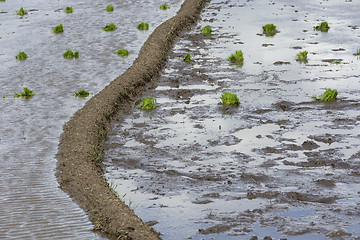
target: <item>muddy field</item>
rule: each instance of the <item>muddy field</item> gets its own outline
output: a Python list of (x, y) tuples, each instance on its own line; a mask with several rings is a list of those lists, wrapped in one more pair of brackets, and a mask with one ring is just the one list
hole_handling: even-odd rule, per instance
[[(213, 0), (207, 6), (198, 24), (180, 36), (157, 83), (150, 87), (143, 97), (156, 97), (158, 105), (154, 111), (141, 111), (134, 103), (134, 108), (124, 120), (115, 124), (106, 144), (104, 164), (108, 181), (125, 201), (145, 221), (151, 221), (155, 230), (161, 232), (163, 239), (249, 239), (254, 236), (262, 239), (267, 236), (273, 239), (360, 239), (360, 148), (359, 59), (352, 54), (359, 48), (360, 24), (357, 11), (358, 3), (344, 0), (312, 2), (276, 1), (225, 1)], [(241, 101), (238, 108), (225, 107), (220, 104), (220, 95), (227, 91), (236, 93)], [(337, 89), (339, 93), (337, 101), (326, 103), (313, 101), (311, 97), (320, 95), (328, 88)], [(230, 64), (226, 58), (237, 50), (243, 50), (245, 59), (243, 65)], [(273, 37), (267, 37), (262, 34), (262, 26), (268, 23), (274, 23), (280, 32)], [(309, 52), (308, 63), (301, 64), (295, 60), (296, 54), (305, 50)], [(326, 20), (330, 26), (329, 32), (314, 31), (313, 27)], [(201, 29), (208, 24), (214, 31), (209, 35), (200, 34)], [(182, 60), (186, 53), (190, 53), (194, 61), (187, 63)]]

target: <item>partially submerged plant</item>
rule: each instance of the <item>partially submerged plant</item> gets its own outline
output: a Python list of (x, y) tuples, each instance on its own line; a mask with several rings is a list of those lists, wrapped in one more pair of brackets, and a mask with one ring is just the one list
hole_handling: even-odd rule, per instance
[(160, 7), (160, 9), (165, 10), (169, 9), (171, 7), (168, 7), (166, 3), (162, 4)]
[(114, 23), (110, 23), (112, 24), (107, 25), (102, 29), (105, 31), (113, 31), (117, 29), (117, 28)]
[(325, 21), (323, 22), (321, 22), (321, 24), (317, 26), (314, 26), (314, 29), (317, 30), (324, 32), (327, 32), (330, 28), (327, 22)]
[(142, 22), (136, 27), (140, 30), (148, 30), (149, 28), (149, 24), (144, 22)]
[(206, 34), (211, 34), (212, 30), (211, 27), (207, 26), (206, 26), (202, 29), (201, 33)]
[(68, 59), (71, 58), (77, 58), (79, 57), (79, 53), (77, 51), (73, 53), (71, 50), (67, 50), (63, 55), (63, 57)]
[(301, 51), (303, 52), (299, 52), (297, 55), (297, 56), (296, 60), (302, 62), (306, 62), (308, 61), (307, 57), (308, 53), (307, 51)]
[(353, 53), (353, 55), (358, 56), (360, 55), (360, 49), (357, 49), (355, 53)]
[(227, 58), (230, 62), (235, 63), (243, 63), (244, 60), (243, 53), (240, 49), (239, 51), (234, 51), (236, 52), (232, 54)]
[(22, 6), (19, 10), (18, 12), (17, 10), (17, 15), (22, 16), (28, 14), (28, 12), (23, 9), (23, 8)]
[(267, 36), (273, 36), (277, 33), (280, 32), (275, 28), (277, 27), (273, 24), (267, 24), (263, 26), (262, 25), (263, 31), (263, 33)]
[(65, 8), (64, 12), (67, 13), (73, 13), (73, 8), (69, 6)]
[(17, 58), (15, 59), (23, 60), (27, 59), (28, 56), (27, 55), (25, 52), (19, 52), (19, 54), (15, 56)]
[(34, 96), (35, 94), (34, 92), (25, 87), (22, 89), (25, 91), (21, 92), (23, 93), (17, 94), (18, 93), (14, 94), (14, 97), (19, 98), (19, 97), (26, 98)]
[(139, 107), (139, 108), (143, 109), (147, 109), (147, 110), (151, 109), (155, 109), (156, 107), (156, 99), (149, 98), (145, 98), (140, 102)]
[(240, 102), (236, 94), (228, 92), (226, 92), (222, 94), (221, 99), (223, 104), (226, 105), (237, 106), (241, 103)]
[(74, 95), (78, 97), (85, 97), (89, 96), (89, 92), (85, 90), (81, 90), (77, 92), (74, 92)]
[(330, 89), (330, 88), (326, 90), (324, 94), (323, 94), (318, 98), (315, 96), (311, 97), (316, 101), (328, 101), (335, 100), (338, 94), (337, 90), (335, 89), (331, 90), (333, 89)]
[(329, 62), (332, 64), (341, 64), (342, 62), (338, 60), (337, 61)]
[(183, 61), (188, 62), (192, 61), (191, 58), (191, 56), (188, 52), (183, 59)]
[(121, 49), (117, 51), (117, 53), (119, 56), (126, 57), (129, 55), (129, 51), (125, 49)]
[(52, 30), (55, 34), (64, 32), (63, 27), (63, 26), (61, 23), (60, 25), (53, 27), (52, 26)]
[(108, 5), (106, 8), (106, 11), (110, 12), (114, 11), (114, 9), (112, 5)]

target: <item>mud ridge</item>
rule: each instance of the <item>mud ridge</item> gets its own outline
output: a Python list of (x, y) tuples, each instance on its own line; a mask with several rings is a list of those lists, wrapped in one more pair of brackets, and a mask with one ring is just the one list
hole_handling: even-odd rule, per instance
[(71, 119), (65, 124), (63, 133), (61, 137), (57, 156), (58, 162), (56, 175), (61, 188), (84, 209), (95, 226), (93, 230), (111, 239), (160, 239), (160, 235), (149, 225), (145, 223), (125, 204), (115, 195), (103, 176), (102, 161), (103, 146), (107, 133), (110, 129), (112, 120), (119, 117), (131, 107), (134, 100), (146, 89), (146, 85), (156, 79), (165, 63), (168, 52), (172, 47), (174, 41), (178, 34), (196, 21), (207, 0), (185, 0), (176, 16), (169, 19), (156, 28), (143, 45), (138, 57), (130, 68), (87, 102), (83, 108), (77, 111)]

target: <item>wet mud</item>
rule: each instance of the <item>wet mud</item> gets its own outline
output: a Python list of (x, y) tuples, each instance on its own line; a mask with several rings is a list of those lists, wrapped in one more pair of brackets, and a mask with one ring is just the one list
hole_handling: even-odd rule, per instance
[[(287, 1), (245, 2), (213, 0), (205, 8), (197, 25), (180, 35), (159, 80), (148, 89), (143, 96), (157, 99), (158, 107), (151, 111), (140, 110), (135, 102), (132, 111), (119, 122), (115, 123), (105, 145), (104, 162), (108, 182), (113, 184), (126, 203), (145, 221), (151, 221), (155, 230), (160, 232), (162, 239), (359, 239), (360, 140), (359, 75), (359, 59), (351, 54), (359, 47), (356, 43), (360, 36), (359, 29), (347, 26), (360, 26), (354, 10), (354, 2), (332, 1), (297, 3)], [(228, 91), (236, 93), (240, 100), (240, 106), (236, 108), (220, 105), (220, 95)], [(338, 100), (326, 103), (313, 101), (311, 96), (319, 96), (327, 88), (338, 89)], [(243, 50), (245, 59), (242, 66), (229, 63), (226, 58), (237, 50)], [(267, 37), (261, 34), (261, 26), (273, 22), (280, 31), (273, 37)], [(325, 19), (332, 27), (328, 33), (314, 31), (313, 27)], [(296, 62), (296, 53), (304, 50), (310, 51), (308, 64)], [(201, 28), (210, 25), (214, 31), (209, 35), (201, 34)], [(194, 60), (188, 64), (181, 59), (189, 52)], [(329, 59), (341, 60), (345, 64), (333, 65)]]

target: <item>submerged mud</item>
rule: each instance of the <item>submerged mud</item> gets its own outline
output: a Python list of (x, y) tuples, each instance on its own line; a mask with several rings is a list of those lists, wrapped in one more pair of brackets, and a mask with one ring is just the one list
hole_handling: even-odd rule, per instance
[[(141, 111), (135, 104), (131, 113), (120, 122), (115, 124), (106, 144), (104, 155), (108, 182), (112, 183), (127, 204), (146, 221), (151, 221), (165, 239), (358, 239), (360, 235), (359, 205), (360, 167), (359, 149), (360, 145), (359, 60), (353, 53), (359, 47), (355, 43), (360, 37), (358, 29), (350, 26), (360, 26), (353, 2), (332, 1), (297, 3), (286, 1), (246, 2), (213, 0), (201, 15), (202, 20), (193, 28), (179, 37), (157, 84), (147, 91), (144, 96), (157, 98), (158, 107), (151, 111)], [(240, 100), (240, 107), (230, 107), (220, 104), (220, 95), (227, 91), (236, 93)], [(338, 89), (338, 100), (330, 102), (314, 102), (311, 97), (322, 94), (327, 88)], [(236, 50), (243, 50), (245, 59), (244, 64), (240, 66), (228, 62), (226, 58)], [(267, 37), (261, 34), (261, 26), (273, 22), (280, 31), (273, 37)], [(312, 27), (325, 20), (333, 27), (328, 33), (314, 31)], [(295, 61), (296, 53), (304, 50), (309, 50), (309, 62), (304, 64)], [(213, 27), (213, 33), (209, 35), (200, 34), (201, 28), (207, 25)], [(181, 59), (189, 52), (194, 60), (188, 64)], [(342, 64), (336, 65), (329, 63), (328, 59), (342, 59)], [(331, 49), (346, 49), (337, 52)]]

